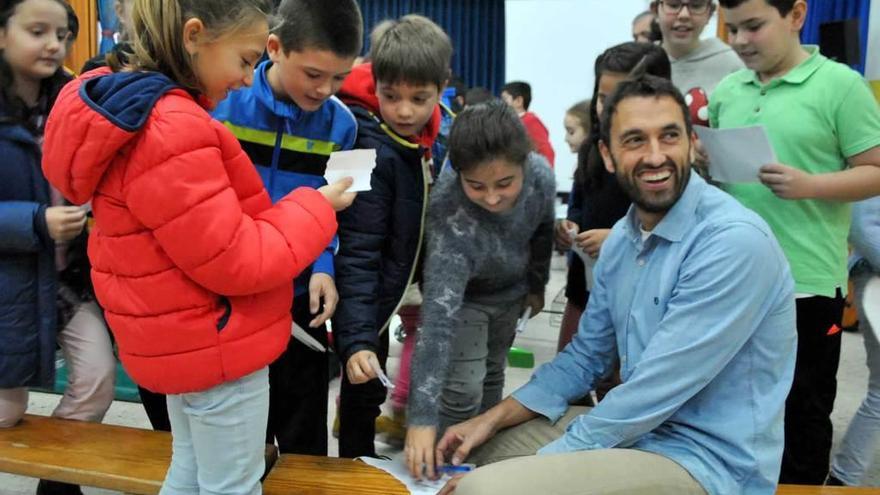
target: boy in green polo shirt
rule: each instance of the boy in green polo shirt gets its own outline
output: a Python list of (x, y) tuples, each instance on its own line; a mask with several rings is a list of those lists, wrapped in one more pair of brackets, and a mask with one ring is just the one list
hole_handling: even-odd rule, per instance
[(847, 281), (847, 235), (850, 223), (849, 202), (880, 194), (880, 110), (866, 83), (856, 72), (819, 54), (817, 47), (800, 45), (799, 33), (807, 14), (806, 0), (720, 0), (733, 48), (748, 67), (723, 79), (710, 99), (710, 120), (713, 127), (728, 128), (761, 124), (766, 128), (780, 163), (764, 165), (759, 175), (760, 183), (727, 185), (724, 189), (768, 221), (783, 248), (794, 273), (797, 294), (798, 352), (794, 381), (785, 409), (785, 448), (780, 479), (781, 483), (822, 484), (827, 476), (832, 436), (831, 414), (836, 392), (836, 374), (840, 353), (840, 324)]

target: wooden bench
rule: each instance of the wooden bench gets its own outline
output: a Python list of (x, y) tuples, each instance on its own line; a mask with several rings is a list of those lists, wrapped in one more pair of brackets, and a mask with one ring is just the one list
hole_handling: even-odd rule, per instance
[(26, 415), (20, 424), (14, 427), (0, 430), (0, 471), (24, 476), (54, 480), (142, 495), (153, 495), (158, 493), (170, 462), (171, 448), (171, 437), (169, 433), (140, 429), (60, 419), (42, 416)]
[[(31, 415), (26, 415), (21, 424), (9, 429), (0, 429), (0, 471), (23, 476), (48, 479), (142, 495), (155, 495), (159, 491), (170, 461), (171, 449), (171, 434), (141, 429), (83, 422)], [(280, 457), (263, 484), (264, 495), (293, 495), (297, 494), (320, 495), (407, 495), (406, 487), (389, 474), (358, 461), (347, 459), (284, 454)], [(776, 495), (880, 495), (880, 488), (865, 488), (782, 485)]]

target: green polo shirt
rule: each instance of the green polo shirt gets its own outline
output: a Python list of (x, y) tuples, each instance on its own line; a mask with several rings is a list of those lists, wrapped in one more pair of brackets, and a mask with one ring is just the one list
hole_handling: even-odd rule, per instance
[[(722, 81), (711, 96), (709, 109), (712, 128), (728, 128), (761, 125), (765, 126), (779, 162), (815, 174), (835, 172), (847, 168), (846, 159), (880, 145), (880, 110), (868, 85), (858, 73), (821, 55), (816, 46), (805, 46), (811, 55), (784, 76), (763, 84), (753, 70), (745, 69), (732, 74)], [(766, 220), (776, 235), (792, 268), (798, 293), (833, 297), (838, 286), (845, 293), (847, 285), (847, 241), (851, 212), (849, 203), (817, 200), (787, 200), (776, 197), (769, 188), (759, 183), (724, 185), (725, 190)]]

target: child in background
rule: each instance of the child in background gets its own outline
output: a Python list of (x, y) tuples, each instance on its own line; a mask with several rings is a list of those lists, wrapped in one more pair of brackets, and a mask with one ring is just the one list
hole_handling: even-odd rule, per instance
[(130, 69), (112, 74), (108, 68), (72, 82), (62, 90), (47, 122), (43, 168), (50, 182), (77, 205), (92, 199), (95, 221), (89, 248), (95, 290), (117, 342), (121, 359), (132, 379), (149, 390), (166, 393), (172, 432), (173, 457), (160, 494), (221, 493), (259, 494), (269, 397), (268, 365), (282, 353), (290, 339), (292, 279), (321, 253), (335, 233), (335, 213), (353, 200), (353, 193), (344, 193), (351, 179), (318, 190), (299, 188), (273, 206), (253, 166), (232, 134), (206, 112), (231, 91), (250, 84), (254, 65), (261, 56), (268, 36), (269, 0), (136, 0), (132, 15), (133, 52)]
[[(39, 168), (45, 120), (61, 87), (71, 79), (61, 66), (79, 23), (66, 2), (59, 0), (14, 0), (0, 3), (0, 153), (4, 158), (0, 173), (0, 334), (0, 428), (12, 427), (22, 418), (28, 406), (28, 387), (36, 386), (50, 388), (54, 387), (56, 343), (61, 346), (69, 371), (66, 389), (52, 415), (59, 418), (100, 422), (112, 401), (115, 364), (109, 337), (94, 303), (81, 300), (80, 294), (68, 289), (60, 292), (59, 273), (71, 265), (69, 242), (82, 235), (86, 221), (86, 209), (66, 204), (63, 197), (49, 187)], [(36, 493), (41, 495), (81, 493), (78, 486), (40, 479)], [(59, 319), (56, 296), (66, 302), (63, 318)]]
[(428, 213), (427, 242), (422, 323), (413, 357), (406, 448), (407, 461), (411, 474), (418, 479), (425, 465), (429, 479), (435, 478), (434, 453), (437, 433), (484, 412), (501, 401), (507, 355), (515, 337), (517, 322), (526, 307), (534, 317), (542, 310), (552, 251), (556, 188), (553, 173), (543, 156), (532, 152), (527, 131), (512, 108), (498, 101), (466, 108), (457, 118), (451, 133), (449, 157), (454, 172), (441, 174), (433, 191)]
[[(588, 137), (581, 145), (570, 198), (567, 218), (557, 223), (556, 240), (557, 247), (564, 251), (571, 248), (572, 242), (569, 231), (578, 231), (576, 242), (595, 258), (599, 251), (613, 224), (625, 215), (630, 205), (630, 200), (613, 175), (605, 169), (598, 147), (600, 123), (599, 119), (605, 98), (638, 66), (644, 73), (669, 79), (671, 72), (670, 64), (666, 53), (656, 45), (644, 43), (627, 42), (609, 48), (596, 59), (594, 67), (595, 80), (590, 112), (590, 131)], [(587, 289), (584, 263), (578, 256), (571, 256), (565, 292), (567, 303), (563, 316), (557, 348), (558, 353), (568, 344), (576, 331), (589, 297)]]
[[(270, 35), (267, 44), (269, 59), (256, 67), (252, 86), (235, 91), (214, 110), (213, 116), (231, 129), (256, 167), (274, 203), (298, 187), (319, 187), (326, 184), (324, 175), (331, 152), (352, 149), (357, 135), (357, 124), (350, 110), (333, 95), (338, 91), (362, 48), (363, 22), (356, 0), (282, 0), (276, 17), (277, 27)], [(271, 365), (269, 373), (270, 389), (269, 427), (266, 439), (270, 457), (274, 454), (276, 438), (281, 453), (327, 456), (327, 411), (329, 376), (328, 354), (310, 348), (298, 340), (292, 338), (285, 353)], [(335, 238), (311, 267), (305, 269), (294, 282), (293, 319), (296, 325), (324, 347), (328, 347), (326, 322), (335, 310), (338, 299), (334, 278), (333, 257), (338, 244)]]
[(571, 106), (567, 111), (564, 117), (563, 124), (566, 132), (565, 141), (569, 146), (571, 152), (576, 154), (589, 135), (591, 127), (591, 118), (590, 114), (591, 104), (591, 100), (583, 100)]
[(343, 85), (339, 95), (350, 107), (359, 122), (357, 148), (377, 149), (377, 162), (371, 178), (371, 190), (360, 194), (351, 207), (339, 215), (340, 248), (336, 258), (336, 279), (340, 300), (333, 320), (334, 342), (345, 369), (341, 386), (339, 450), (340, 457), (375, 456), (375, 422), (387, 392), (376, 377), (387, 356), (388, 325), (393, 314), (398, 310), (406, 288), (421, 277), (418, 270), (429, 184), (434, 179), (430, 149), (440, 129), (439, 100), (450, 74), (451, 42), (441, 28), (425, 17), (409, 14), (390, 23), (371, 48), (371, 64), (357, 65)]

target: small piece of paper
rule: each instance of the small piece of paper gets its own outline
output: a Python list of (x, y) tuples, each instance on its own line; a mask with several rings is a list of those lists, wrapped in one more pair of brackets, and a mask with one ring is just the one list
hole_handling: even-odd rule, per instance
[(304, 329), (294, 322), (291, 327), (291, 333), (295, 340), (300, 342), (310, 349), (319, 352), (325, 353), (326, 349), (322, 344), (306, 332)]
[(424, 478), (420, 481), (413, 479), (403, 461), (399, 460), (386, 460), (367, 457), (359, 457), (357, 459), (386, 472), (391, 475), (404, 484), (411, 494), (416, 495), (436, 495), (443, 487), (450, 478), (447, 474), (435, 481)]
[(328, 183), (331, 184), (345, 177), (352, 177), (354, 180), (352, 187), (347, 190), (353, 192), (367, 191), (371, 190), (371, 178), (372, 172), (376, 165), (376, 150), (372, 149), (358, 149), (356, 150), (341, 151), (331, 153), (329, 160), (327, 164), (324, 176)]
[(754, 126), (738, 128), (716, 129), (695, 125), (694, 129), (709, 157), (709, 172), (713, 180), (724, 183), (760, 183), (758, 175), (761, 167), (768, 164), (776, 163), (777, 159), (764, 126)]
[(568, 230), (569, 236), (572, 242), (571, 250), (581, 259), (584, 265), (586, 284), (586, 290), (591, 292), (594, 284), (593, 277), (593, 267), (596, 261), (597, 260), (592, 257), (581, 247), (576, 243), (577, 233), (575, 230)]

